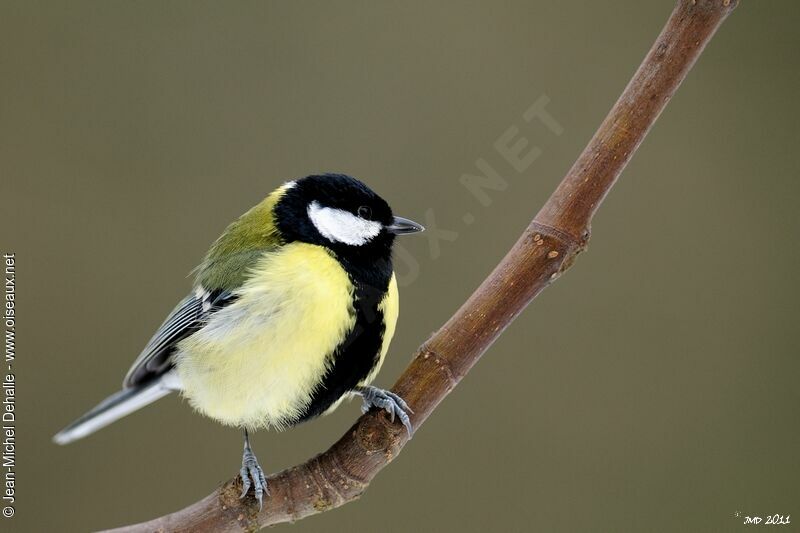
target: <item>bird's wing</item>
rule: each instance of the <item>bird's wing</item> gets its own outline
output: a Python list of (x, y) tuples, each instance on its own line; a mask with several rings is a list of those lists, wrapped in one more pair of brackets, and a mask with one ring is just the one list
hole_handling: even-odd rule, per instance
[(123, 382), (123, 388), (136, 387), (164, 374), (173, 366), (172, 356), (176, 344), (196, 331), (203, 325), (210, 314), (233, 302), (237, 298), (232, 292), (220, 289), (210, 291), (201, 288), (181, 301), (162, 324), (137, 358), (128, 372)]

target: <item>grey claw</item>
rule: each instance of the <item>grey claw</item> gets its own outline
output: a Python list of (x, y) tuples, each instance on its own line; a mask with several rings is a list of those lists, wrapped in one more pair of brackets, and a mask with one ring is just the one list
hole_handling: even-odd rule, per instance
[(243, 466), (240, 470), (240, 476), (243, 483), (242, 492), (240, 496), (240, 500), (244, 498), (248, 492), (251, 485), (247, 468)]
[(387, 395), (395, 401), (402, 409), (404, 411), (408, 413), (414, 414), (414, 412), (402, 398), (398, 395), (390, 391), (384, 391)]
[(243, 499), (247, 494), (253, 485), (255, 497), (259, 504), (259, 510), (263, 509), (263, 494), (269, 494), (269, 492), (265, 475), (256, 458), (250, 449), (246, 449), (243, 456), (242, 465), (240, 472), (243, 484), (242, 492), (239, 499)]
[(390, 391), (386, 391), (372, 386), (358, 387), (355, 392), (361, 395), (363, 399), (361, 410), (364, 413), (368, 412), (371, 407), (376, 407), (385, 410), (390, 416), (390, 420), (394, 422), (396, 416), (402, 422), (408, 433), (411, 438), (413, 430), (408, 413), (413, 413), (405, 401), (398, 395)]

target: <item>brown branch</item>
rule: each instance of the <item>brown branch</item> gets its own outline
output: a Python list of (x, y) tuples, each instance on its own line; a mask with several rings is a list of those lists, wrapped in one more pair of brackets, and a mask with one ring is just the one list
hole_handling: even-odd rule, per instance
[[(419, 348), (413, 360), (393, 388), (414, 408), (413, 425), (417, 429), (527, 304), (566, 269), (587, 245), (592, 217), (613, 184), (718, 27), (735, 7), (737, 0), (680, 0), (647, 56), (593, 138), (558, 187), (504, 259), (447, 323)], [(372, 411), (361, 418), (332, 448), (304, 463), (269, 477), (270, 494), (261, 512), (251, 496), (240, 501), (241, 479), (234, 478), (200, 501), (176, 513), (115, 531), (253, 531), (269, 525), (296, 520), (343, 505), (361, 496), (374, 476), (399, 453), (409, 439), (401, 425), (390, 423), (384, 414)]]

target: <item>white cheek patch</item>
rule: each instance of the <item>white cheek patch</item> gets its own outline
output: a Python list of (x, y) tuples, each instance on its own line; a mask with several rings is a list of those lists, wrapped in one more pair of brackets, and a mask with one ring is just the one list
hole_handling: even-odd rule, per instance
[(380, 233), (382, 226), (379, 222), (366, 220), (344, 210), (319, 206), (319, 202), (313, 201), (308, 208), (308, 216), (316, 228), (322, 236), (333, 242), (339, 242), (356, 246), (365, 244)]

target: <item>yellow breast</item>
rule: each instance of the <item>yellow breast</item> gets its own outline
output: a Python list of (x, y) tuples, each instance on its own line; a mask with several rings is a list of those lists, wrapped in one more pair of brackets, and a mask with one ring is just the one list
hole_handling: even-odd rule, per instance
[(262, 257), (243, 287), (237, 291), (238, 299), (231, 305), (214, 313), (206, 326), (179, 344), (176, 365), (184, 394), (199, 411), (226, 424), (256, 428), (266, 426), (279, 428), (302, 412), (329, 366), (331, 353), (354, 325), (355, 319), (352, 302), (354, 288), (342, 267), (324, 248), (304, 243), (291, 243)]

